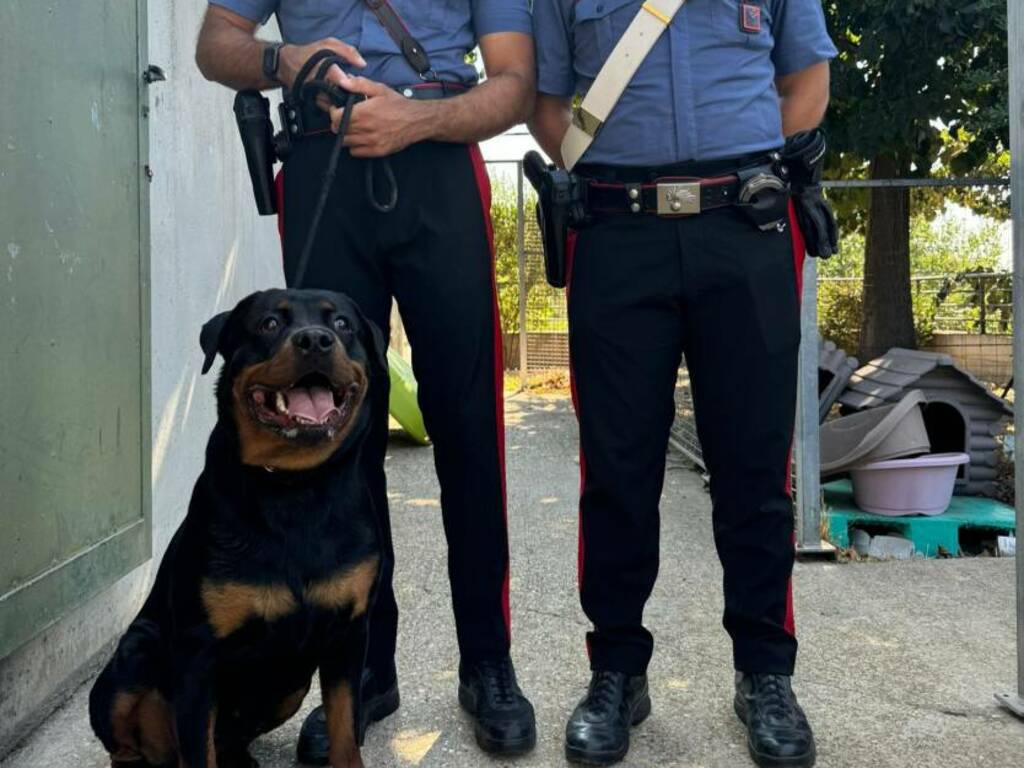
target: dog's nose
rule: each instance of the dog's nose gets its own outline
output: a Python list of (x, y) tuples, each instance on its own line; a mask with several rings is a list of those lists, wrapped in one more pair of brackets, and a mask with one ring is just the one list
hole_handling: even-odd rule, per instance
[(298, 331), (293, 335), (292, 340), (299, 352), (305, 355), (327, 354), (333, 346), (335, 339), (334, 335), (325, 329), (319, 328), (308, 328)]

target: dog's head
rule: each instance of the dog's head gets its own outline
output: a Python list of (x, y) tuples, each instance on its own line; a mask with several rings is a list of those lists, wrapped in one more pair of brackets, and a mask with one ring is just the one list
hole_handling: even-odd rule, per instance
[(340, 293), (309, 290), (268, 290), (244, 298), (233, 310), (215, 316), (203, 327), (200, 340), (205, 357), (203, 373), (209, 371), (218, 353), (226, 360), (217, 387), (219, 417), (237, 430), (243, 464), (279, 470), (308, 470), (325, 463), (347, 439), (364, 431), (369, 418), (364, 405), (372, 378), (386, 374), (385, 343), (380, 330), (367, 319), (352, 300)]

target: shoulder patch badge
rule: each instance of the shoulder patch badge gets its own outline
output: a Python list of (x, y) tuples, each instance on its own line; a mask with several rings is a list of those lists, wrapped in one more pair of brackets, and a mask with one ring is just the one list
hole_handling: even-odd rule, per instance
[(761, 8), (759, 4), (747, 2), (741, 2), (739, 6), (740, 10), (740, 26), (742, 31), (749, 34), (755, 34), (760, 32), (762, 27), (761, 22)]

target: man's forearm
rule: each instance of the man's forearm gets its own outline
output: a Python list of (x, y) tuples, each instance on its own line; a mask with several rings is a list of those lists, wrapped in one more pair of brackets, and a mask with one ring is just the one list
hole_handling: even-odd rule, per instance
[(416, 102), (416, 108), (420, 111), (423, 124), (422, 139), (460, 143), (472, 143), (488, 139), (527, 119), (533, 110), (534, 88), (524, 75), (517, 73), (501, 73), (488, 79), (465, 94), (442, 100)]
[(777, 78), (776, 85), (779, 94), (783, 128), (783, 133), (787, 137), (799, 132), (816, 128), (823, 118), (828, 105), (830, 75), (828, 62), (821, 62), (801, 71)]
[(196, 50), (196, 62), (203, 75), (209, 80), (218, 82), (235, 90), (250, 89), (262, 90), (278, 87), (280, 83), (266, 79), (262, 71), (262, 54), (266, 43), (257, 39), (254, 35), (255, 24), (249, 30), (241, 23), (234, 23), (226, 19), (223, 12), (211, 6), (203, 25)]
[(807, 96), (799, 93), (780, 100), (780, 105), (784, 136), (789, 137), (796, 133), (814, 129), (820, 124), (827, 106), (827, 100)]

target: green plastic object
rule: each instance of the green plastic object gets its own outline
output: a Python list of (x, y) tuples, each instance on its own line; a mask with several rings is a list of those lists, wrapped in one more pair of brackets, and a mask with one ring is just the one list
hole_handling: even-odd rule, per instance
[(390, 384), (389, 412), (411, 439), (422, 445), (429, 445), (429, 439), (417, 398), (418, 387), (411, 365), (395, 351), (389, 349), (388, 356)]
[(850, 547), (849, 529), (853, 525), (867, 526), (895, 533), (913, 541), (916, 551), (926, 557), (936, 557), (944, 554), (954, 556), (958, 554), (960, 532), (965, 529), (981, 529), (1010, 534), (1015, 533), (1015, 516), (1014, 509), (994, 499), (971, 496), (954, 496), (947, 511), (941, 515), (892, 517), (867, 513), (859, 509), (854, 502), (851, 484), (847, 479), (826, 483), (823, 487), (830, 542), (840, 548)]

